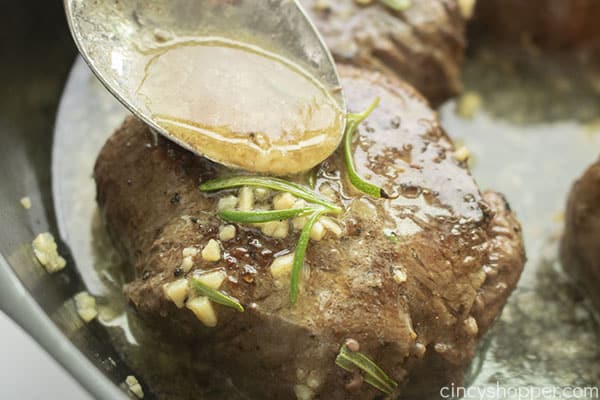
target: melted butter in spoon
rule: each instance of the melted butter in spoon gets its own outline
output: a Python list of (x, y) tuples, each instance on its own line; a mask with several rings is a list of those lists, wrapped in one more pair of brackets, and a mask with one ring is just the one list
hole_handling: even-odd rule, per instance
[(282, 58), (250, 45), (221, 39), (189, 41), (155, 50), (146, 68), (144, 79), (137, 92), (145, 98), (147, 107), (154, 120), (180, 143), (194, 151), (222, 164), (255, 172), (283, 175), (294, 174), (311, 168), (333, 153), (341, 141), (345, 119), (343, 111), (328, 90), (301, 68)]

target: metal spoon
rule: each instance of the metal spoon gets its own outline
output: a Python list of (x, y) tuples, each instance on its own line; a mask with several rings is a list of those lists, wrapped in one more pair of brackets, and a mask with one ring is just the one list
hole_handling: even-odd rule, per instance
[(81, 54), (93, 72), (112, 94), (134, 114), (164, 136), (197, 153), (202, 151), (176, 138), (157, 123), (144, 106), (144, 99), (136, 91), (142, 81), (149, 57), (143, 53), (148, 46), (182, 37), (199, 37), (216, 36), (236, 39), (250, 36), (255, 41), (272, 49), (281, 49), (282, 56), (299, 66), (322, 83), (324, 87), (331, 88), (330, 93), (342, 111), (346, 110), (343, 95), (339, 89), (340, 83), (332, 57), (316, 29), (297, 0), (126, 0), (114, 1), (64, 0), (67, 17), (72, 34)]

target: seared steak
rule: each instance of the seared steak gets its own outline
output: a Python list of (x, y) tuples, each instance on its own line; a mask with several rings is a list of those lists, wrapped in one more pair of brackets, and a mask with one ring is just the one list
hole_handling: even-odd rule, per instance
[(465, 29), (466, 19), (461, 13), (457, 0), (425, 0), (413, 1), (408, 9), (402, 12), (393, 11), (376, 0), (367, 5), (360, 5), (356, 0), (302, 0), (330, 50), (338, 63), (349, 63), (395, 75), (411, 84), (427, 98), (432, 104), (437, 105), (461, 91), (460, 69), (465, 45)]
[(523, 42), (551, 50), (570, 50), (578, 46), (592, 45), (596, 48), (600, 43), (600, 26), (598, 22), (600, 15), (600, 2), (593, 0), (534, 0), (530, 1), (516, 0), (486, 0), (477, 2), (474, 21), (477, 33), (473, 36), (490, 35), (500, 42), (512, 46), (516, 43)]
[(222, 288), (245, 306), (243, 314), (217, 304), (218, 324), (208, 329), (186, 308), (178, 308), (162, 294), (164, 285), (182, 277), (183, 248), (204, 248), (223, 223), (214, 215), (221, 193), (207, 195), (199, 191), (198, 184), (217, 177), (225, 169), (152, 134), (142, 122), (129, 117), (105, 145), (98, 158), (95, 173), (100, 213), (115, 243), (135, 268), (125, 291), (135, 309), (162, 328), (192, 339), (232, 375), (237, 386), (260, 399), (373, 399), (379, 391), (365, 383), (350, 390), (345, 387), (351, 375), (334, 364), (340, 347), (350, 337), (358, 342), (361, 350), (401, 385), (397, 393), (438, 389), (439, 385), (460, 381), (462, 369), (472, 358), (479, 339), (489, 329), (518, 280), (525, 258), (520, 226), (503, 197), (493, 191), (481, 194), (465, 163), (453, 158), (454, 145), (440, 126), (437, 115), (411, 87), (391, 77), (348, 67), (339, 67), (350, 111), (361, 112), (377, 95), (382, 102), (361, 126), (352, 149), (359, 173), (392, 192), (396, 188), (401, 195), (391, 200), (373, 199), (356, 192), (347, 181), (343, 159), (339, 151), (323, 163), (318, 174), (316, 189), (347, 208), (338, 221), (345, 229), (341, 238), (330, 235), (319, 241), (310, 241), (305, 262), (306, 272), (298, 302), (291, 306), (287, 280), (282, 284), (272, 277), (269, 266), (278, 254), (294, 249), (298, 234), (293, 232), (281, 240), (265, 236), (257, 229), (240, 224), (233, 239), (219, 242), (224, 256), (217, 262), (207, 262), (197, 257), (191, 271), (220, 267), (229, 275)]
[(561, 260), (564, 268), (581, 283), (583, 287), (592, 299), (596, 306), (600, 308), (600, 295), (598, 291), (600, 287), (600, 159), (589, 168), (574, 185), (569, 196), (566, 213), (566, 224), (561, 245)]

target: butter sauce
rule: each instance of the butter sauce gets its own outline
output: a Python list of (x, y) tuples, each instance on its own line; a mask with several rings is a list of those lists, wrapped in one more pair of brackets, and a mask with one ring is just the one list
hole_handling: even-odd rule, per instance
[(252, 45), (220, 38), (207, 38), (182, 41), (154, 49), (145, 70), (145, 75), (136, 93), (145, 99), (146, 106), (154, 120), (182, 144), (212, 160), (230, 167), (277, 175), (289, 175), (307, 170), (327, 158), (338, 146), (342, 137), (346, 115), (331, 94), (332, 90), (325, 87), (300, 67), (279, 56)]

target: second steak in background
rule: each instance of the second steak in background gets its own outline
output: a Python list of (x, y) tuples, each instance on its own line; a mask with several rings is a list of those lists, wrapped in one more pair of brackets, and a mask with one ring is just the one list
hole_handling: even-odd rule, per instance
[[(395, 11), (377, 0), (364, 2), (352, 0), (302, 0), (330, 50), (338, 63), (347, 63), (393, 75), (411, 84), (435, 106), (460, 92), (461, 88), (460, 69), (466, 44), (465, 39), (465, 26), (470, 12), (469, 7), (461, 6), (457, 0), (424, 0), (412, 1), (404, 11)], [(358, 3), (369, 3), (364, 5)]]

